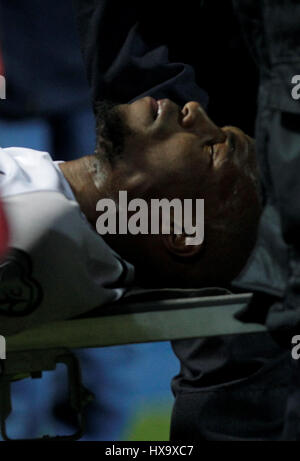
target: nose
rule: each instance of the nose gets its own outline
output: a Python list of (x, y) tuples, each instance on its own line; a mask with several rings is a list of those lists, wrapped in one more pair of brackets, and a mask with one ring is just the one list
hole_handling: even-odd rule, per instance
[(182, 112), (183, 116), (181, 123), (183, 128), (198, 133), (202, 140), (203, 144), (210, 143), (221, 143), (225, 142), (226, 138), (226, 134), (216, 125), (212, 121), (208, 116), (202, 107), (198, 102), (191, 101), (186, 104), (183, 108)]

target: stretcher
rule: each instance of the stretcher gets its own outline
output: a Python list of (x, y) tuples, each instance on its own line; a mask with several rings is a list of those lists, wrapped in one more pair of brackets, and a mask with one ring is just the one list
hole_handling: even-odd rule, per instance
[(169, 289), (155, 290), (145, 290), (135, 289), (128, 292), (120, 302), (94, 310), (76, 318), (42, 325), (6, 338), (7, 357), (2, 362), (3, 368), (0, 383), (1, 434), (5, 440), (9, 440), (6, 430), (5, 422), (11, 411), (10, 384), (13, 380), (30, 376), (34, 378), (41, 377), (43, 371), (55, 369), (57, 363), (65, 363), (68, 369), (70, 397), (70, 403), (78, 416), (78, 430), (71, 436), (50, 437), (45, 435), (42, 440), (57, 439), (79, 439), (84, 432), (84, 408), (93, 396), (82, 385), (80, 377), (80, 367), (71, 349), (108, 346), (148, 342), (211, 337), (216, 336), (266, 332), (262, 324), (242, 323), (236, 318), (236, 314), (246, 307), (252, 297), (252, 293), (234, 294), (219, 288), (188, 290)]

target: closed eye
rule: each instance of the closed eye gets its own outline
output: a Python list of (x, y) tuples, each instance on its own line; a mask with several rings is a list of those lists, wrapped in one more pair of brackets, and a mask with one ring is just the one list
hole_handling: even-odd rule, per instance
[(236, 135), (233, 131), (229, 130), (228, 130), (226, 134), (227, 134), (227, 143), (231, 152), (234, 152), (236, 148)]
[(215, 150), (215, 146), (216, 145), (213, 144), (209, 145), (210, 151), (210, 158), (212, 164), (214, 160)]

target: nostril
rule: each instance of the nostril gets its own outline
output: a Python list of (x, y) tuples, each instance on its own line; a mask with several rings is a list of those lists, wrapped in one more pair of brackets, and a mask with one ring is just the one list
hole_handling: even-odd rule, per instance
[(183, 116), (186, 116), (188, 114), (188, 110), (187, 106), (184, 106), (181, 112)]
[(193, 110), (191, 106), (191, 103), (187, 103), (179, 113), (179, 114), (181, 118), (181, 123), (183, 127), (187, 129), (191, 129), (193, 127), (197, 117), (196, 111)]
[(183, 120), (186, 116), (187, 114), (187, 110), (186, 108), (182, 108), (182, 110), (179, 106), (178, 111), (178, 122), (181, 124)]
[(189, 118), (188, 115), (189, 115), (189, 111), (187, 107), (188, 106), (184, 106), (182, 110), (179, 109), (179, 119), (184, 125)]

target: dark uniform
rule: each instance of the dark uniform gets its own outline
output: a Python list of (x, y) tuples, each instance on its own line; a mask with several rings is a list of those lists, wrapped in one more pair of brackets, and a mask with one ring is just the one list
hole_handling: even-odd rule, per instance
[[(246, 38), (260, 70), (260, 80), (256, 129), (257, 153), (262, 179), (262, 187), (265, 205), (257, 244), (248, 265), (237, 281), (237, 286), (255, 290), (255, 299), (241, 317), (246, 321), (265, 322), (275, 340), (285, 348), (290, 350), (293, 336), (300, 333), (300, 161), (300, 95), (296, 90), (294, 77), (300, 74), (300, 3), (295, 0), (265, 0), (258, 2), (252, 2), (248, 0), (234, 0)], [(290, 352), (288, 356), (293, 369), (282, 437), (295, 440), (300, 440), (300, 374), (299, 361), (292, 359)]]

